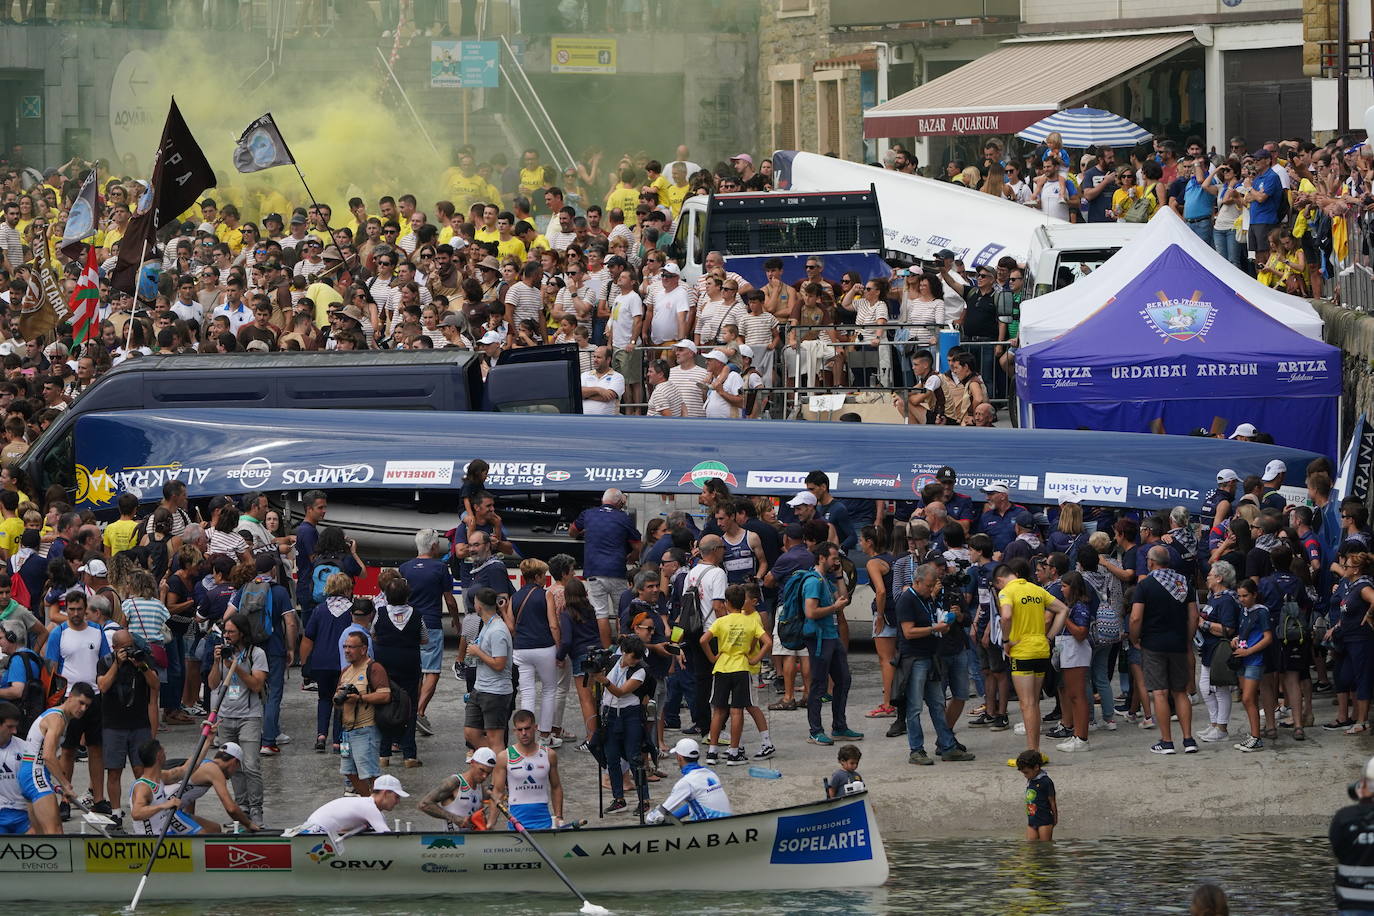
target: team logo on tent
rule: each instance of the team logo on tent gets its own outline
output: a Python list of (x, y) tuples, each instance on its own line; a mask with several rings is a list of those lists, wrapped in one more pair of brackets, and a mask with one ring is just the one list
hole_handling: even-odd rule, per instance
[(1201, 300), (1201, 291), (1194, 291), (1190, 299), (1171, 299), (1165, 292), (1158, 291), (1158, 304), (1144, 306), (1140, 313), (1150, 327), (1166, 341), (1173, 340), (1183, 342), (1195, 339), (1204, 340), (1215, 318), (1216, 310), (1209, 302)]

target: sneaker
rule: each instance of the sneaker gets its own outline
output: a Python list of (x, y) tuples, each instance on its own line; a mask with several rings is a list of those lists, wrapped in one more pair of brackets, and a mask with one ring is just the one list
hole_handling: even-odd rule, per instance
[(821, 695), (820, 702), (824, 704), (832, 702), (832, 696), (828, 693)]
[(1128, 707), (1126, 703), (1122, 702), (1115, 704), (1114, 709), (1119, 713), (1128, 713)]
[(281, 753), (280, 747), (276, 745), (262, 745), (260, 749), (260, 755), (265, 757), (276, 756)]
[(957, 744), (956, 746), (940, 755), (940, 759), (945, 762), (957, 762), (970, 761), (974, 760), (976, 756)]
[(693, 737), (701, 737), (704, 733), (702, 729), (695, 725), (689, 725), (689, 726), (681, 729), (681, 734)]
[(91, 806), (92, 813), (109, 816), (113, 815), (113, 809), (108, 800), (102, 800)]
[(716, 765), (719, 761), (719, 752), (713, 748), (707, 751), (706, 756), (706, 762), (710, 765)]
[(1209, 742), (1217, 742), (1226, 740), (1230, 737), (1228, 731), (1217, 727), (1215, 725), (1209, 728), (1208, 732), (1199, 736), (1201, 740)]
[(561, 747), (564, 742), (561, 737), (553, 735), (541, 736), (538, 743), (543, 747), (556, 748)]
[(323, 737), (318, 737), (314, 745), (314, 750), (317, 752), (324, 752), (326, 749), (326, 739)]
[(404, 768), (415, 768), (422, 767), (424, 763), (420, 760), (415, 758), (408, 758), (404, 760)]
[(904, 717), (897, 717), (887, 730), (885, 736), (889, 738), (897, 737), (907, 734), (907, 729)]
[(1061, 739), (1069, 737), (1075, 733), (1061, 725), (1058, 725), (1042, 733), (1044, 737), (1052, 739)]
[(996, 718), (984, 712), (967, 721), (966, 725), (969, 727), (988, 727), (992, 725), (996, 722)]
[(1331, 684), (1318, 682), (1313, 684), (1312, 691), (1315, 694), (1325, 694), (1332, 693), (1334, 688)]
[(1197, 753), (1199, 749), (1197, 742), (1194, 738), (1185, 738), (1183, 741), (1183, 754), (1192, 754)]
[(1174, 755), (1176, 752), (1173, 742), (1158, 741), (1149, 748), (1152, 753), (1163, 755)]
[(831, 737), (836, 740), (841, 740), (858, 741), (863, 740), (864, 734), (848, 728), (836, 730), (832, 729)]
[(807, 740), (811, 743), (824, 746), (832, 746), (834, 742), (831, 737), (822, 732), (813, 732)]
[(1042, 718), (1042, 722), (1057, 722), (1061, 720), (1062, 712), (1058, 709), (1053, 710)]
[(318, 692), (318, 685), (313, 681), (303, 681), (302, 684), (301, 690), (305, 692)]
[(1322, 728), (1329, 731), (1343, 731), (1355, 724), (1353, 719), (1342, 720), (1338, 719), (1337, 720), (1324, 724)]
[(59, 814), (60, 820), (65, 821), (70, 820), (71, 814), (71, 805), (67, 802), (61, 802), (59, 805)]
[(586, 752), (590, 751), (589, 741), (584, 739), (581, 743), (576, 746), (576, 750)]
[(1018, 722), (1012, 729), (1015, 735), (1025, 735), (1026, 733), (1025, 726), (1024, 722)]
[(278, 734), (275, 743), (276, 745), (281, 746), (289, 744), (292, 740), (291, 736), (283, 734)]
[(1138, 727), (1143, 730), (1146, 730), (1155, 728), (1155, 720), (1151, 717), (1148, 716), (1141, 719)]
[(725, 757), (725, 762), (727, 766), (738, 766), (747, 764), (748, 760), (744, 751), (742, 748), (735, 748), (728, 751)]
[(979, 717), (986, 714), (986, 704), (977, 707), (969, 712), (969, 717), (972, 718)]
[(1071, 736), (1056, 744), (1057, 749), (1061, 751), (1071, 752), (1077, 737), (1071, 735)]
[(1085, 739), (1081, 739), (1075, 736), (1057, 745), (1058, 749), (1067, 753), (1085, 753), (1091, 750), (1090, 742)]
[(638, 817), (643, 818), (655, 807), (648, 801), (638, 803), (633, 813)]
[(190, 706), (183, 706), (181, 711), (190, 716), (195, 717), (203, 716), (207, 714), (207, 710), (199, 704), (194, 704)]
[(1234, 744), (1233, 747), (1242, 752), (1252, 752), (1265, 749), (1262, 739), (1252, 735), (1241, 742)]
[(426, 736), (432, 736), (434, 732), (426, 714), (418, 714), (416, 717), (416, 727), (419, 732)]
[(379, 766), (385, 768), (389, 768), (392, 759), (388, 756), (383, 756), (378, 758)]
[(451, 667), (454, 678), (460, 682), (465, 683), (465, 678), (463, 672), (463, 666), (456, 658)]
[(1102, 723), (1102, 728), (1112, 732), (1117, 731), (1118, 725), (1115, 719), (1109, 719)]
[(993, 732), (999, 732), (1007, 730), (1011, 727), (1007, 716), (995, 716), (993, 723), (989, 726), (989, 730)]
[(926, 753), (924, 750), (917, 750), (909, 752), (908, 763), (912, 765), (931, 766), (935, 763)]
[(609, 803), (605, 809), (606, 814), (618, 813), (625, 810), (628, 806), (625, 798), (615, 798)]
[(776, 754), (776, 748), (771, 744), (765, 744), (761, 746), (759, 751), (753, 755), (753, 759), (760, 760), (771, 758)]

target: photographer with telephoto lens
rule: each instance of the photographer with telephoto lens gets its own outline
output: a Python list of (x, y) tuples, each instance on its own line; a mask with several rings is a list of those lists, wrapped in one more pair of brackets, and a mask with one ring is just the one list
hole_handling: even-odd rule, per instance
[(112, 632), (110, 639), (113, 652), (99, 661), (97, 669), (97, 686), (105, 700), (102, 712), (102, 732), (107, 800), (115, 806), (123, 799), (121, 780), (126, 761), (130, 767), (142, 768), (137, 748), (152, 738), (153, 714), (150, 710), (150, 701), (156, 696), (159, 684), (157, 671), (150, 663), (147, 651), (138, 647), (128, 630), (120, 629)]

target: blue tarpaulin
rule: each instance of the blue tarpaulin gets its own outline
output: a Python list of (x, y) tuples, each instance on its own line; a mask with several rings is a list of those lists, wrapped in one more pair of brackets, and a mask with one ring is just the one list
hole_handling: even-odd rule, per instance
[(1336, 456), (1341, 372), (1341, 350), (1290, 329), (1247, 301), (1177, 245), (1171, 245), (1101, 308), (1060, 337), (1022, 348), (1016, 357), (1018, 394), (1036, 428), (1091, 429), (1144, 432), (1158, 419), (1169, 433), (1183, 433), (1194, 427), (1211, 428), (1217, 418), (1228, 431), (1245, 421), (1272, 435), (1277, 443)]
[(1251, 443), (1199, 438), (1091, 432), (780, 421), (746, 421), (447, 412), (197, 408), (181, 410), (97, 412), (80, 418), (76, 427), (77, 499), (81, 508), (107, 508), (121, 491), (155, 502), (168, 479), (185, 481), (190, 496), (307, 489), (395, 489), (398, 503), (416, 489), (458, 489), (466, 462), (481, 457), (492, 466), (486, 485), (493, 490), (598, 491), (611, 486), (642, 492), (695, 494), (708, 479), (721, 479), (736, 493), (780, 496), (799, 491), (809, 470), (826, 471), (836, 496), (896, 500), (913, 499), (945, 463), (957, 469), (960, 490), (982, 499), (980, 488), (995, 481), (1006, 484), (1015, 500), (1026, 503), (1054, 502), (1068, 494), (1090, 504), (1156, 509), (1184, 505), (1196, 511), (1223, 466), (1243, 476), (1260, 472), (1270, 459), (1283, 459), (1291, 480), (1301, 481), (1312, 453)]

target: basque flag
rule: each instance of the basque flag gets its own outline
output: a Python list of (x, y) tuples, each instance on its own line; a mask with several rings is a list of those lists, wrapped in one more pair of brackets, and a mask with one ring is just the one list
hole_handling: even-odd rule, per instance
[(79, 277), (70, 302), (71, 319), (73, 330), (73, 343), (79, 345), (90, 336), (91, 330), (96, 321), (97, 310), (99, 301), (99, 278), (96, 254), (94, 246), (87, 246), (86, 261), (84, 269)]

